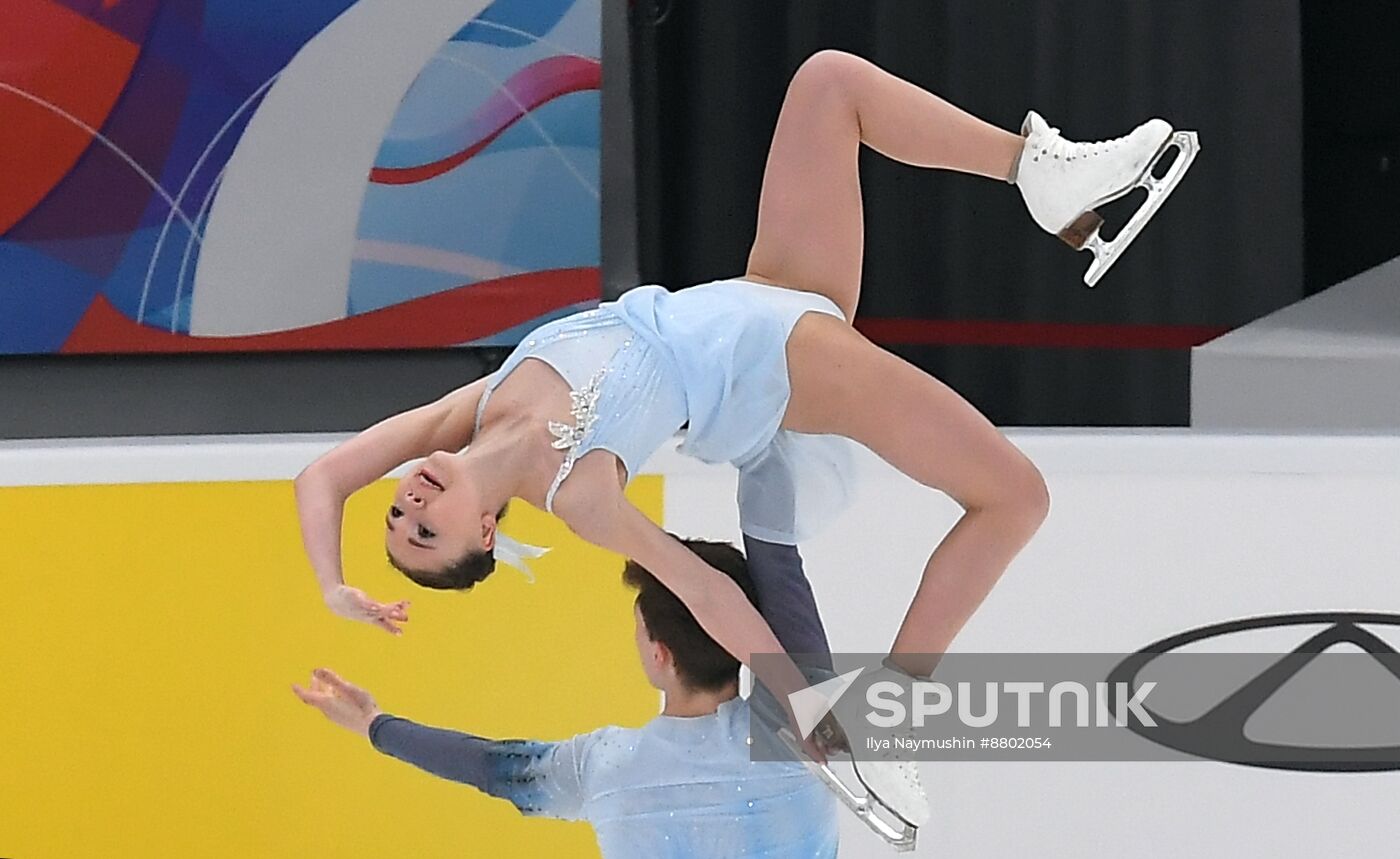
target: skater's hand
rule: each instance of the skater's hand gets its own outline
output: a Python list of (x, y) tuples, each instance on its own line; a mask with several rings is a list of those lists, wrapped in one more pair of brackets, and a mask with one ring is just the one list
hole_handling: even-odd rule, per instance
[[(826, 764), (831, 755), (841, 753), (849, 753), (851, 749), (848, 737), (832, 712), (828, 712), (816, 725), (807, 739), (801, 744), (803, 753), (817, 763)], [(790, 721), (786, 732), (795, 737), (798, 733), (795, 720), (789, 711)]]
[[(813, 729), (812, 733), (801, 741), (802, 752), (813, 761), (819, 764), (827, 764), (827, 752), (820, 741), (819, 735), (821, 731), (820, 725)], [(787, 707), (788, 722), (787, 731), (794, 737), (800, 737), (800, 728), (794, 713)]]
[(849, 740), (844, 730), (836, 720), (834, 713), (828, 712), (817, 725), (812, 732), (811, 738), (825, 754), (843, 752), (847, 753), (851, 752)]
[(292, 688), (297, 697), (305, 703), (318, 709), (334, 723), (367, 737), (370, 725), (381, 712), (370, 694), (344, 680), (328, 669), (318, 668), (313, 671), (309, 690), (293, 684)]
[(402, 629), (395, 624), (408, 622), (407, 610), (410, 604), (407, 600), (388, 604), (380, 603), (370, 598), (361, 590), (345, 585), (339, 585), (326, 592), (324, 598), (327, 605), (335, 614), (348, 619), (369, 623), (396, 635), (402, 634)]

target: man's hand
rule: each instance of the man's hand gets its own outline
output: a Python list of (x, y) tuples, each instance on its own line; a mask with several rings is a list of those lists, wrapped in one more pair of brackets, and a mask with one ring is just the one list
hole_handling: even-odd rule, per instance
[(810, 739), (824, 754), (829, 755), (839, 753), (850, 753), (851, 749), (849, 740), (844, 730), (836, 720), (834, 713), (828, 712), (821, 720), (814, 729)]
[(395, 622), (404, 623), (408, 621), (407, 610), (410, 604), (407, 600), (389, 604), (382, 604), (370, 598), (361, 590), (345, 585), (339, 585), (325, 592), (324, 599), (327, 606), (337, 615), (348, 619), (370, 623), (393, 634), (402, 635), (402, 630)]
[[(818, 725), (810, 735), (801, 741), (802, 751), (813, 761), (819, 764), (828, 764), (828, 751), (835, 751), (824, 742), (824, 738)], [(786, 712), (789, 719), (787, 729), (793, 736), (797, 736), (799, 729), (795, 714), (787, 707)]]
[(367, 737), (370, 725), (381, 712), (370, 694), (344, 680), (328, 669), (318, 668), (313, 671), (309, 690), (293, 684), (292, 690), (303, 702), (316, 708), (334, 723)]

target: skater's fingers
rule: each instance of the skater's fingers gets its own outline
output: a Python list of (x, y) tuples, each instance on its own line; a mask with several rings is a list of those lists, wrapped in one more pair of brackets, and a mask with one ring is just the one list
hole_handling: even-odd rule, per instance
[(354, 700), (364, 696), (365, 692), (358, 687), (328, 669), (318, 669), (319, 674), (326, 682), (332, 694), (337, 694)]
[(330, 669), (326, 668), (317, 668), (314, 672), (315, 677), (325, 682), (330, 686), (342, 689), (354, 688), (350, 684)]
[(325, 701), (325, 696), (312, 690), (304, 689), (294, 684), (292, 687), (294, 693), (300, 700), (309, 705), (318, 707)]
[(850, 746), (849, 741), (843, 730), (832, 714), (828, 713), (818, 724), (813, 732), (813, 736), (825, 751), (832, 752), (850, 752)]
[(395, 635), (402, 635), (402, 630), (393, 623), (393, 621), (385, 617), (377, 617), (372, 622), (377, 626)]

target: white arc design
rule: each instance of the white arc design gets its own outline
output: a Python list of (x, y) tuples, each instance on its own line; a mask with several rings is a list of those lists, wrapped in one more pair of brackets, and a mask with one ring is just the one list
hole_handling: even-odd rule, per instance
[(485, 10), (491, 0), (452, 0), (407, 4), (399, 0), (360, 0), (305, 44), (287, 65), (254, 113), (229, 160), (207, 223), (195, 275), (190, 330), (194, 336), (233, 336), (292, 329), (340, 319), (346, 312), (357, 225), (368, 178), (384, 135), (410, 85), (445, 41)]
[[(208, 142), (188, 172), (175, 198), (176, 208), (182, 203), (192, 183), (212, 151), (237, 120), (275, 81), (275, 74), (250, 94), (224, 122)], [(143, 321), (156, 265), (171, 224), (171, 218), (177, 209), (172, 209), (171, 215), (167, 216), (158, 234), (154, 249), (149, 261), (138, 307), (137, 322)], [(198, 227), (200, 214), (196, 214), (195, 221), (190, 231), (189, 242), (199, 243), (200, 238)], [(177, 281), (174, 303), (178, 306), (181, 282)], [(172, 322), (172, 333), (176, 328)]]

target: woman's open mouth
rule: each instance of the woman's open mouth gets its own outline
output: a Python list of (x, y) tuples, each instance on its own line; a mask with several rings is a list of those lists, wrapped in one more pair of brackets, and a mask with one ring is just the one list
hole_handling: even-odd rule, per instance
[(420, 469), (418, 475), (424, 482), (440, 491), (445, 491), (445, 487), (435, 478), (431, 474), (425, 470)]

